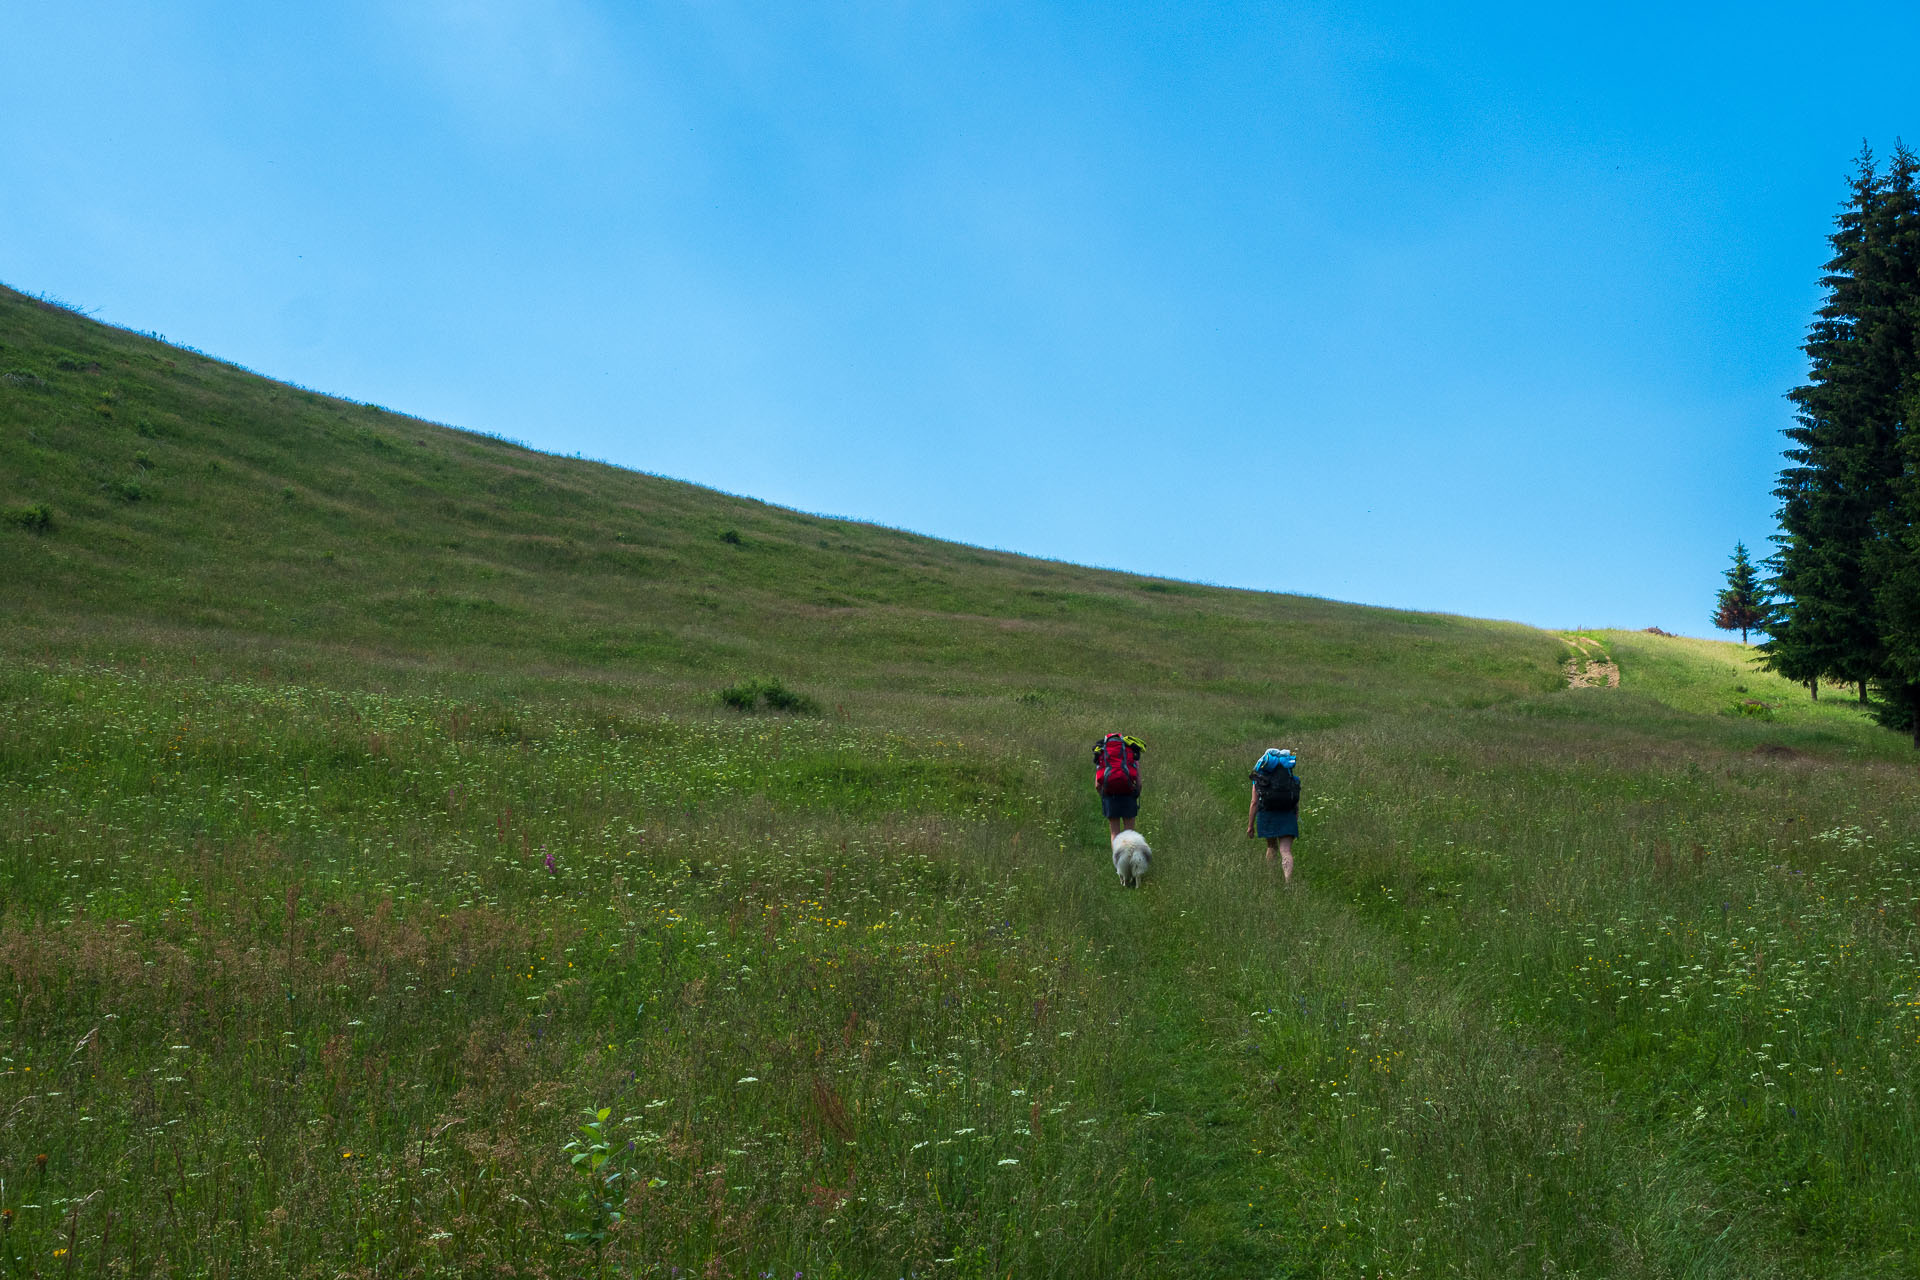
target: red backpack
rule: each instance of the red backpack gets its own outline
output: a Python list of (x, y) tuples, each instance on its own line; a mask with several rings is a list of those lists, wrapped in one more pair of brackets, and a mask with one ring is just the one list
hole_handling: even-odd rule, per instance
[(1096, 790), (1103, 796), (1137, 795), (1140, 791), (1139, 752), (1118, 733), (1107, 734), (1094, 748)]

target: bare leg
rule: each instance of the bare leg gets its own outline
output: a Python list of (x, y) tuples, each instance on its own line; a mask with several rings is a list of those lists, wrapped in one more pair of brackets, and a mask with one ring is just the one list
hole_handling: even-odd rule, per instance
[[(1110, 833), (1110, 839), (1117, 836), (1122, 829), (1123, 820), (1118, 818), (1108, 818)], [(1129, 821), (1127, 825), (1132, 825)]]
[(1123, 820), (1124, 829), (1131, 831), (1136, 829), (1136, 818), (1130, 817)]
[(1278, 846), (1278, 842), (1277, 838), (1269, 837), (1266, 841), (1266, 859), (1269, 863), (1276, 862)]
[(1293, 837), (1281, 837), (1277, 840), (1284, 881), (1290, 883), (1293, 874), (1294, 866), (1292, 853)]

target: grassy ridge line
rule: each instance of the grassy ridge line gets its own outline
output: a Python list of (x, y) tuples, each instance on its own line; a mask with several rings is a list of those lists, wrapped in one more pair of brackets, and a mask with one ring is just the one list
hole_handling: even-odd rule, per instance
[[(247, 636), (295, 652), (335, 652), (344, 668), (419, 655), (500, 669), (533, 663), (558, 672), (704, 681), (774, 669), (791, 679), (828, 677), (850, 694), (951, 690), (1075, 698), (1089, 654), (1110, 650), (1119, 631), (1145, 685), (1272, 701), (1321, 689), (1350, 707), (1372, 696), (1353, 673), (1390, 664), (1440, 702), (1544, 689), (1554, 646), (1525, 629), (1152, 580), (968, 548), (856, 523), (812, 517), (595, 463), (546, 455), (288, 386), (0, 291), (0, 387), (0, 505), (50, 512), (51, 533), (11, 532), (10, 603), (23, 636), (40, 636), (48, 652), (111, 652), (110, 635), (218, 651)], [(1497, 636), (1506, 666), (1496, 674), (1479, 639)]]

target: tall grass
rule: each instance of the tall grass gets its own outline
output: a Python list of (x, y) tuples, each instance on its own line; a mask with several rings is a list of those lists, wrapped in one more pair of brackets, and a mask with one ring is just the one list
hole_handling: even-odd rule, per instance
[[(491, 706), (83, 670), (18, 670), (7, 679), (5, 910), (0, 918), (10, 1149), (46, 1153), (5, 1239), (24, 1261), (88, 1245), (155, 1268), (300, 1270), (344, 1260), (400, 1272), (566, 1264), (579, 1200), (562, 1149), (585, 1108), (609, 1107), (616, 1162), (634, 1169), (629, 1216), (604, 1249), (609, 1266), (874, 1270), (963, 1256), (992, 1271), (1046, 1272), (1068, 1257), (1117, 1268), (1115, 1180), (1129, 1177), (1128, 1119), (1103, 1104), (1099, 1030), (1110, 1011), (1087, 973), (1101, 958), (1057, 921), (1036, 920), (1004, 855), (1030, 806), (1017, 761), (968, 762), (881, 734), (816, 726), (596, 720), (510, 703)], [(801, 815), (774, 797), (803, 788)]]

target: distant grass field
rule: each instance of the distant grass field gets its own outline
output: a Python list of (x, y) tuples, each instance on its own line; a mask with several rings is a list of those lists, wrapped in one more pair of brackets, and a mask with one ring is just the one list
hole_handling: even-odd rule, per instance
[[(820, 519), (443, 428), (282, 385), (7, 292), (0, 301), (0, 1072), (0, 1265), (15, 1275), (1272, 1276), (1908, 1276), (1919, 1270), (1920, 776), (1913, 752), (1850, 705), (1755, 672), (1739, 646), (1613, 631), (1583, 632), (1620, 666), (1619, 688), (1566, 689), (1558, 633), (1134, 578)], [(1111, 727), (1143, 736), (1154, 874), (1138, 894), (1117, 887), (1088, 778), (1091, 741)], [(1242, 832), (1251, 759), (1276, 741), (1299, 748), (1306, 791), (1299, 883), (1285, 890)], [(768, 708), (774, 681), (801, 710)]]

